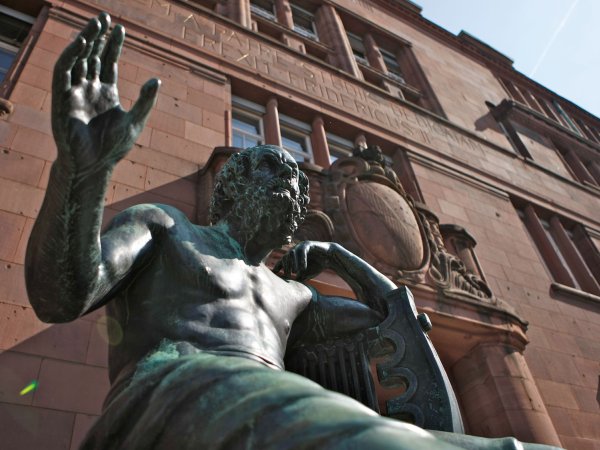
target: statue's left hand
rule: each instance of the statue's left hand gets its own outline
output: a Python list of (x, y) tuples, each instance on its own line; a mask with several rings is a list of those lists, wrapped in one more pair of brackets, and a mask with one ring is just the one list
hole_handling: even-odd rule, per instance
[(312, 241), (303, 241), (287, 252), (272, 270), (276, 273), (283, 269), (285, 278), (290, 278), (293, 272), (296, 274), (296, 280), (300, 281), (312, 278), (320, 273), (324, 270), (330, 267), (331, 259), (336, 244), (332, 243)]
[(130, 111), (124, 111), (120, 104), (117, 88), (117, 65), (125, 35), (124, 28), (118, 25), (111, 31), (108, 41), (104, 36), (110, 25), (110, 16), (103, 12), (96, 18), (91, 19), (74, 41), (65, 49), (58, 59), (53, 73), (52, 94), (52, 127), (58, 150), (58, 161), (68, 166), (79, 176), (105, 169), (110, 170), (130, 149), (142, 130), (150, 111), (156, 100), (158, 89), (160, 83), (159, 79), (151, 79), (142, 87), (140, 96)]

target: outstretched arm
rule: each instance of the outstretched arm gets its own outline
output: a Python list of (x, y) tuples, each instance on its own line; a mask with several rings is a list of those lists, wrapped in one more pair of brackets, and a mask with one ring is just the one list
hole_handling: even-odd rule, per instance
[[(144, 84), (140, 97), (128, 113), (121, 108), (117, 90), (117, 64), (124, 38), (124, 28), (116, 26), (106, 41), (104, 35), (111, 23), (108, 14), (102, 14), (97, 18), (92, 19), (73, 42), (68, 46), (59, 58), (54, 69), (52, 88), (52, 127), (59, 154), (52, 168), (46, 195), (28, 244), (26, 259), (26, 283), (30, 301), (40, 319), (49, 322), (62, 322), (75, 319), (98, 304), (131, 269), (152, 240), (153, 214), (129, 213), (118, 219), (113, 231), (101, 240), (100, 231), (106, 186), (115, 165), (128, 152), (138, 136), (156, 99), (159, 82), (156, 78)], [(120, 250), (115, 250), (116, 234), (129, 243)]]

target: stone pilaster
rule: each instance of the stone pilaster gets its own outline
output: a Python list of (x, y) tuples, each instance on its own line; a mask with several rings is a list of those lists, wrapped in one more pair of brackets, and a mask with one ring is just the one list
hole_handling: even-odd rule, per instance
[(368, 59), (370, 66), (384, 73), (387, 73), (387, 68), (384, 61), (381, 53), (378, 46), (373, 37), (369, 32), (363, 36), (363, 42), (365, 47), (367, 59)]
[(265, 136), (265, 143), (273, 145), (281, 146), (281, 137), (278, 110), (278, 103), (276, 98), (272, 97), (268, 100), (266, 107), (266, 112), (263, 119)]
[(330, 62), (345, 71), (358, 78), (362, 79), (362, 74), (357, 64), (355, 59), (341, 19), (333, 6), (328, 4), (324, 4), (317, 11), (315, 15), (315, 19), (319, 34), (322, 41), (333, 49), (333, 53), (329, 55)]
[(230, 19), (236, 21), (241, 25), (247, 28), (251, 28), (251, 23), (250, 0), (228, 0), (227, 7), (227, 14)]
[(330, 155), (324, 126), (324, 122), (321, 116), (316, 116), (312, 123), (311, 143), (313, 152), (314, 162), (316, 164), (323, 167), (328, 167), (330, 163)]
[(493, 437), (514, 436), (521, 441), (542, 443), (561, 447), (560, 440), (522, 353), (520, 349), (506, 342), (480, 344), (453, 365), (452, 372), (455, 383), (455, 389), (463, 407), (463, 417), (468, 427), (469, 434)]

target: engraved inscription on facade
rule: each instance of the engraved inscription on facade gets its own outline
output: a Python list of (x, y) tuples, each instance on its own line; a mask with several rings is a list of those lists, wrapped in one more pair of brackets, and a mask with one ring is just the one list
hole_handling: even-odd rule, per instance
[[(448, 145), (481, 150), (483, 146), (479, 142), (438, 122), (434, 119), (415, 111), (332, 72), (323, 69), (314, 64), (303, 62), (283, 50), (254, 38), (241, 31), (219, 24), (197, 12), (192, 12), (179, 6), (166, 9), (164, 0), (147, 0), (152, 2), (151, 8), (155, 14), (159, 12), (165, 22), (164, 32), (184, 40), (194, 47), (237, 66), (293, 89), (383, 128), (392, 133), (423, 144), (433, 144), (429, 136), (434, 136)], [(114, 0), (98, 0), (99, 3), (111, 4), (113, 11), (118, 11), (121, 2)], [(142, 8), (142, 3), (135, 3)]]

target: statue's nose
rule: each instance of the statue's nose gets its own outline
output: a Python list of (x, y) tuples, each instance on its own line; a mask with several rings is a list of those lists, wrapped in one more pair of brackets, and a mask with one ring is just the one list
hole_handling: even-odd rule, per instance
[(292, 175), (293, 171), (292, 167), (286, 164), (282, 164), (282, 165), (279, 172), (280, 174), (280, 175), (288, 177)]

